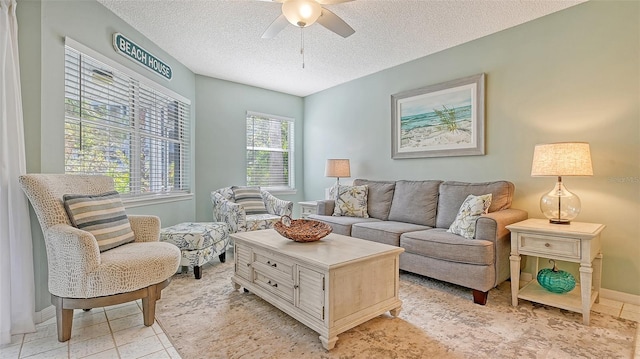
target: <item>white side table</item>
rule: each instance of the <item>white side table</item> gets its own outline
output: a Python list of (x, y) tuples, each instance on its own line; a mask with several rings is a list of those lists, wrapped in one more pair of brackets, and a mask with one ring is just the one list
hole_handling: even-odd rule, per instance
[(298, 202), (299, 207), (300, 205), (301, 211), (301, 216), (302, 218), (306, 218), (311, 214), (315, 214), (317, 211), (317, 202), (315, 201), (304, 201), (302, 202)]
[[(576, 222), (572, 222), (568, 225), (560, 224), (551, 224), (548, 220), (538, 219), (529, 219), (506, 226), (511, 232), (511, 254), (510, 259), (512, 298), (512, 305), (517, 307), (519, 298), (576, 312), (583, 314), (583, 324), (589, 325), (591, 305), (598, 302), (601, 283), (601, 265), (602, 259), (600, 234), (605, 227), (603, 224)], [(540, 286), (535, 278), (538, 271), (538, 263), (536, 259), (536, 268), (533, 280), (522, 288), (519, 288), (521, 255), (526, 255), (546, 258), (563, 261), (580, 263), (580, 282), (572, 291), (562, 294), (553, 293)]]

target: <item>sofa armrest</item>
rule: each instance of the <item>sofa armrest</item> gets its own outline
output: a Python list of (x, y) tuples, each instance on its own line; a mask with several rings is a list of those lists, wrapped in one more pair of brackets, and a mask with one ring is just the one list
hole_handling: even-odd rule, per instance
[(318, 200), (317, 203), (317, 210), (316, 214), (321, 215), (327, 215), (329, 216), (333, 215), (335, 204), (335, 200)]
[(128, 215), (128, 218), (135, 237), (135, 242), (151, 242), (159, 240), (160, 229), (161, 225), (160, 218), (156, 216), (142, 215)]
[(292, 216), (293, 202), (280, 199), (276, 197), (270, 193), (266, 191), (262, 190), (261, 193), (266, 208), (268, 213), (280, 216), (286, 215), (290, 217)]
[(528, 218), (528, 213), (523, 210), (510, 208), (504, 210), (496, 211), (480, 216), (476, 222), (475, 239), (487, 240), (495, 242), (499, 239), (509, 235), (510, 231), (505, 226), (524, 220)]
[(216, 192), (211, 192), (211, 198), (213, 206), (213, 220), (217, 222), (223, 222), (228, 224), (232, 233), (240, 232), (246, 230), (246, 212), (243, 206), (229, 201), (220, 194)]
[(522, 210), (509, 208), (510, 209), (501, 210), (482, 215), (476, 222), (476, 234), (475, 239), (491, 241), (494, 245), (494, 249), (495, 261), (494, 265), (495, 271), (495, 281), (493, 287), (510, 277), (510, 263), (509, 258), (511, 245), (510, 236), (510, 232), (506, 227), (507, 225), (527, 219), (528, 213)]

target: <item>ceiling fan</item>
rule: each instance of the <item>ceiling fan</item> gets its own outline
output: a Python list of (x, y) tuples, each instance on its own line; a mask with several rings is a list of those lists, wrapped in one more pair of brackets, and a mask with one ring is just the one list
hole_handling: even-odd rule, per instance
[(329, 30), (345, 38), (353, 34), (356, 31), (342, 19), (322, 5), (331, 5), (351, 1), (353, 0), (263, 0), (282, 3), (282, 14), (272, 22), (263, 34), (261, 38), (273, 38), (289, 24), (299, 27), (302, 29), (311, 25), (317, 22)]

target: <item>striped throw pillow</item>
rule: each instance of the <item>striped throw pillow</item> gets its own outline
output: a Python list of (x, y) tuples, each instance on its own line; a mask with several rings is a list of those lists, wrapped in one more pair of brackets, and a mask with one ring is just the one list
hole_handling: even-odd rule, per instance
[(64, 207), (72, 223), (75, 227), (92, 233), (96, 239), (99, 247), (100, 253), (120, 245), (134, 241), (134, 235), (119, 195), (116, 191), (109, 192), (97, 195), (83, 195), (65, 194), (63, 197)]
[(234, 194), (235, 203), (242, 205), (247, 215), (258, 214), (266, 214), (268, 213), (261, 195), (259, 187), (244, 187), (234, 186), (231, 187)]

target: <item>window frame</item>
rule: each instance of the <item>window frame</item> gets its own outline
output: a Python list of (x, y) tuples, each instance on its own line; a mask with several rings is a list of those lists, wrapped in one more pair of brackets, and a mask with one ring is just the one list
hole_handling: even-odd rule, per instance
[[(253, 111), (247, 111), (245, 118), (245, 138), (247, 138), (249, 129), (246, 125), (250, 117), (260, 117), (269, 120), (288, 123), (288, 137), (289, 135), (288, 154), (288, 186), (280, 186), (276, 187), (270, 186), (260, 186), (260, 188), (275, 194), (296, 194), (295, 177), (295, 118), (264, 113)], [(246, 184), (250, 186), (248, 177), (249, 173), (249, 164), (247, 160), (245, 163), (245, 176)], [(250, 150), (251, 151), (256, 149), (246, 142), (245, 151), (245, 158), (247, 158)]]
[[(187, 166), (183, 173), (182, 179), (186, 182), (185, 190), (166, 192), (142, 192), (121, 194), (122, 200), (128, 208), (176, 201), (189, 200), (194, 198), (193, 177), (193, 151), (192, 142), (193, 137), (191, 101), (143, 75), (120, 64), (100, 53), (68, 37), (65, 37), (65, 54), (67, 47), (81, 54), (101, 63), (130, 78), (139, 84), (136, 93), (142, 85), (172, 100), (182, 102), (188, 110), (187, 114), (178, 115), (178, 121), (184, 122), (186, 126), (184, 140), (180, 142), (186, 144), (183, 161)], [(132, 178), (131, 183), (142, 178), (139, 162), (133, 160), (128, 172)], [(139, 131), (137, 120), (131, 131), (136, 133), (135, 143), (138, 143), (144, 134)], [(136, 114), (139, 106), (136, 102), (135, 108), (131, 110)], [(67, 114), (65, 109), (65, 128), (67, 123)], [(66, 78), (65, 80), (65, 104), (66, 100)], [(135, 153), (139, 153), (140, 149), (136, 149)], [(65, 160), (65, 173), (66, 171), (66, 158)]]

